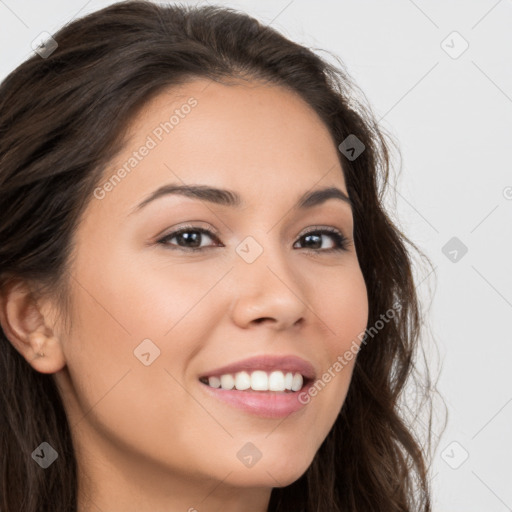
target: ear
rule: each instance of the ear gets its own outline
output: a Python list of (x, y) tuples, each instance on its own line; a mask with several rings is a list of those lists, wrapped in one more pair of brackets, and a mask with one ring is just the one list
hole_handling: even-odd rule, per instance
[(65, 360), (60, 338), (56, 335), (54, 322), (48, 302), (37, 302), (32, 291), (24, 281), (14, 280), (7, 282), (0, 291), (0, 323), (5, 335), (14, 347), (36, 371), (49, 374), (57, 372), (65, 366)]

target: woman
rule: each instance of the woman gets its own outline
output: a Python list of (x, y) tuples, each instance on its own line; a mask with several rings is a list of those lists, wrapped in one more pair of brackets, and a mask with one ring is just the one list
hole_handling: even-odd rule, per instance
[(54, 35), (54, 42), (20, 65), (0, 87), (0, 241), (2, 463), (1, 511), (300, 511), (431, 511), (427, 473), (428, 446), (421, 445), (402, 415), (402, 392), (413, 367), (421, 320), (405, 238), (390, 221), (380, 201), (388, 175), (389, 147), (369, 110), (355, 100), (349, 75), (246, 15), (217, 7), (192, 8), (125, 1), (75, 21)]

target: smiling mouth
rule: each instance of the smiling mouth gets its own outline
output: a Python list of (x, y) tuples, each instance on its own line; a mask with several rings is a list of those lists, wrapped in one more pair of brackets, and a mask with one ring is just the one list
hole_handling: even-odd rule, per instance
[(201, 383), (216, 389), (238, 391), (260, 392), (295, 393), (301, 390), (305, 384), (309, 384), (310, 380), (298, 372), (272, 371), (255, 370), (250, 372), (246, 371), (242, 371), (234, 373), (228, 373), (217, 376), (203, 377), (199, 379)]

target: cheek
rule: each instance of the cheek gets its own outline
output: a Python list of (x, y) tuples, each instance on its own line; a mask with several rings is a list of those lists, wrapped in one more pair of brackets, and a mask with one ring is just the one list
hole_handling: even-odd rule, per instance
[(76, 267), (76, 281), (72, 291), (74, 299), (74, 310), (71, 335), (66, 344), (65, 353), (74, 396), (70, 404), (74, 417), (72, 421), (83, 433), (83, 444), (98, 442), (98, 433), (105, 439), (122, 446), (126, 452), (137, 451), (184, 468), (191, 464), (184, 455), (191, 443), (186, 432), (211, 423), (209, 416), (181, 385), (188, 362), (205, 338), (209, 323), (205, 315), (214, 301), (198, 301), (205, 293), (205, 285), (196, 285), (177, 270), (156, 270), (139, 272), (126, 261), (114, 263), (88, 260), (87, 265)]
[[(195, 316), (197, 306), (226, 269), (213, 269), (208, 265), (199, 263), (191, 268), (190, 263), (183, 265), (170, 258), (166, 259), (163, 254), (142, 257), (134, 251), (128, 250), (122, 242), (112, 243), (104, 245), (85, 262), (77, 264), (76, 273), (83, 286), (76, 286), (76, 292), (80, 305), (77, 311), (81, 327), (86, 328), (93, 327), (95, 331), (108, 327), (109, 335), (120, 335), (130, 339), (132, 344), (147, 338), (168, 339), (188, 316)], [(115, 251), (117, 247), (124, 249)]]
[(320, 315), (329, 329), (329, 340), (328, 347), (331, 355), (347, 349), (355, 338), (359, 344), (358, 335), (366, 329), (369, 311), (367, 291), (363, 275), (358, 265), (354, 265), (347, 268), (336, 277), (329, 280), (322, 288), (323, 292), (318, 296), (319, 310)]
[[(126, 404), (131, 404), (157, 419), (160, 412), (168, 409), (172, 402), (175, 412), (180, 403), (177, 399), (183, 391), (176, 381), (183, 382), (188, 362), (202, 345), (224, 310), (214, 296), (204, 296), (215, 284), (220, 273), (207, 268), (199, 263), (196, 270), (186, 270), (180, 265), (170, 265), (163, 259), (157, 264), (147, 264), (143, 271), (140, 258), (130, 257), (127, 251), (116, 252), (111, 243), (108, 251), (95, 250), (91, 255), (76, 262), (72, 292), (74, 298), (73, 331), (65, 347), (67, 363), (82, 409), (87, 410), (94, 406), (94, 412), (105, 409), (94, 405), (98, 400), (110, 404), (104, 413), (110, 418), (126, 416)], [(151, 396), (152, 413), (147, 412), (148, 396)], [(184, 395), (181, 404), (188, 403)]]
[(322, 373), (307, 394), (303, 395), (301, 399), (310, 403), (315, 401), (319, 417), (323, 417), (325, 429), (318, 433), (318, 441), (321, 442), (332, 426), (343, 404), (350, 385), (353, 370), (361, 344), (362, 336), (366, 329), (368, 318), (368, 302), (367, 291), (364, 278), (358, 266), (354, 266), (339, 274), (339, 278), (331, 280), (329, 285), (323, 286), (325, 291), (318, 299), (318, 315), (325, 324), (325, 365)]

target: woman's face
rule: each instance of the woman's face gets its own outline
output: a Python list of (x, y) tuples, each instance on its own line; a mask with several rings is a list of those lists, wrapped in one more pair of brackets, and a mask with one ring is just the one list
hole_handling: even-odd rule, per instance
[[(228, 85), (198, 80), (159, 95), (138, 116), (130, 128), (130, 139), (107, 170), (77, 228), (71, 283), (72, 303), (70, 336), (61, 341), (67, 366), (55, 374), (70, 420), (80, 462), (94, 482), (103, 473), (111, 480), (132, 480), (145, 489), (156, 488), (160, 482), (183, 482), (172, 490), (178, 492), (192, 482), (214, 480), (241, 487), (276, 487), (290, 484), (305, 472), (343, 406), (355, 359), (336, 365), (366, 327), (368, 314), (367, 293), (353, 242), (353, 219), (336, 147), (321, 119), (300, 98), (280, 87), (251, 83)], [(220, 376), (224, 388), (232, 386), (231, 374), (239, 385), (265, 386), (265, 374), (277, 390), (293, 381), (293, 390), (302, 385), (299, 376), (292, 380), (286, 373), (311, 373), (300, 391), (229, 390), (212, 388), (199, 378)], [(169, 187), (208, 187), (232, 191), (187, 195)], [(300, 207), (303, 197), (328, 188), (338, 188), (339, 194), (314, 195)], [(315, 395), (306, 392), (316, 379), (324, 381)], [(244, 366), (236, 363), (254, 357), (265, 358)], [(221, 368), (234, 365), (230, 372)]]

